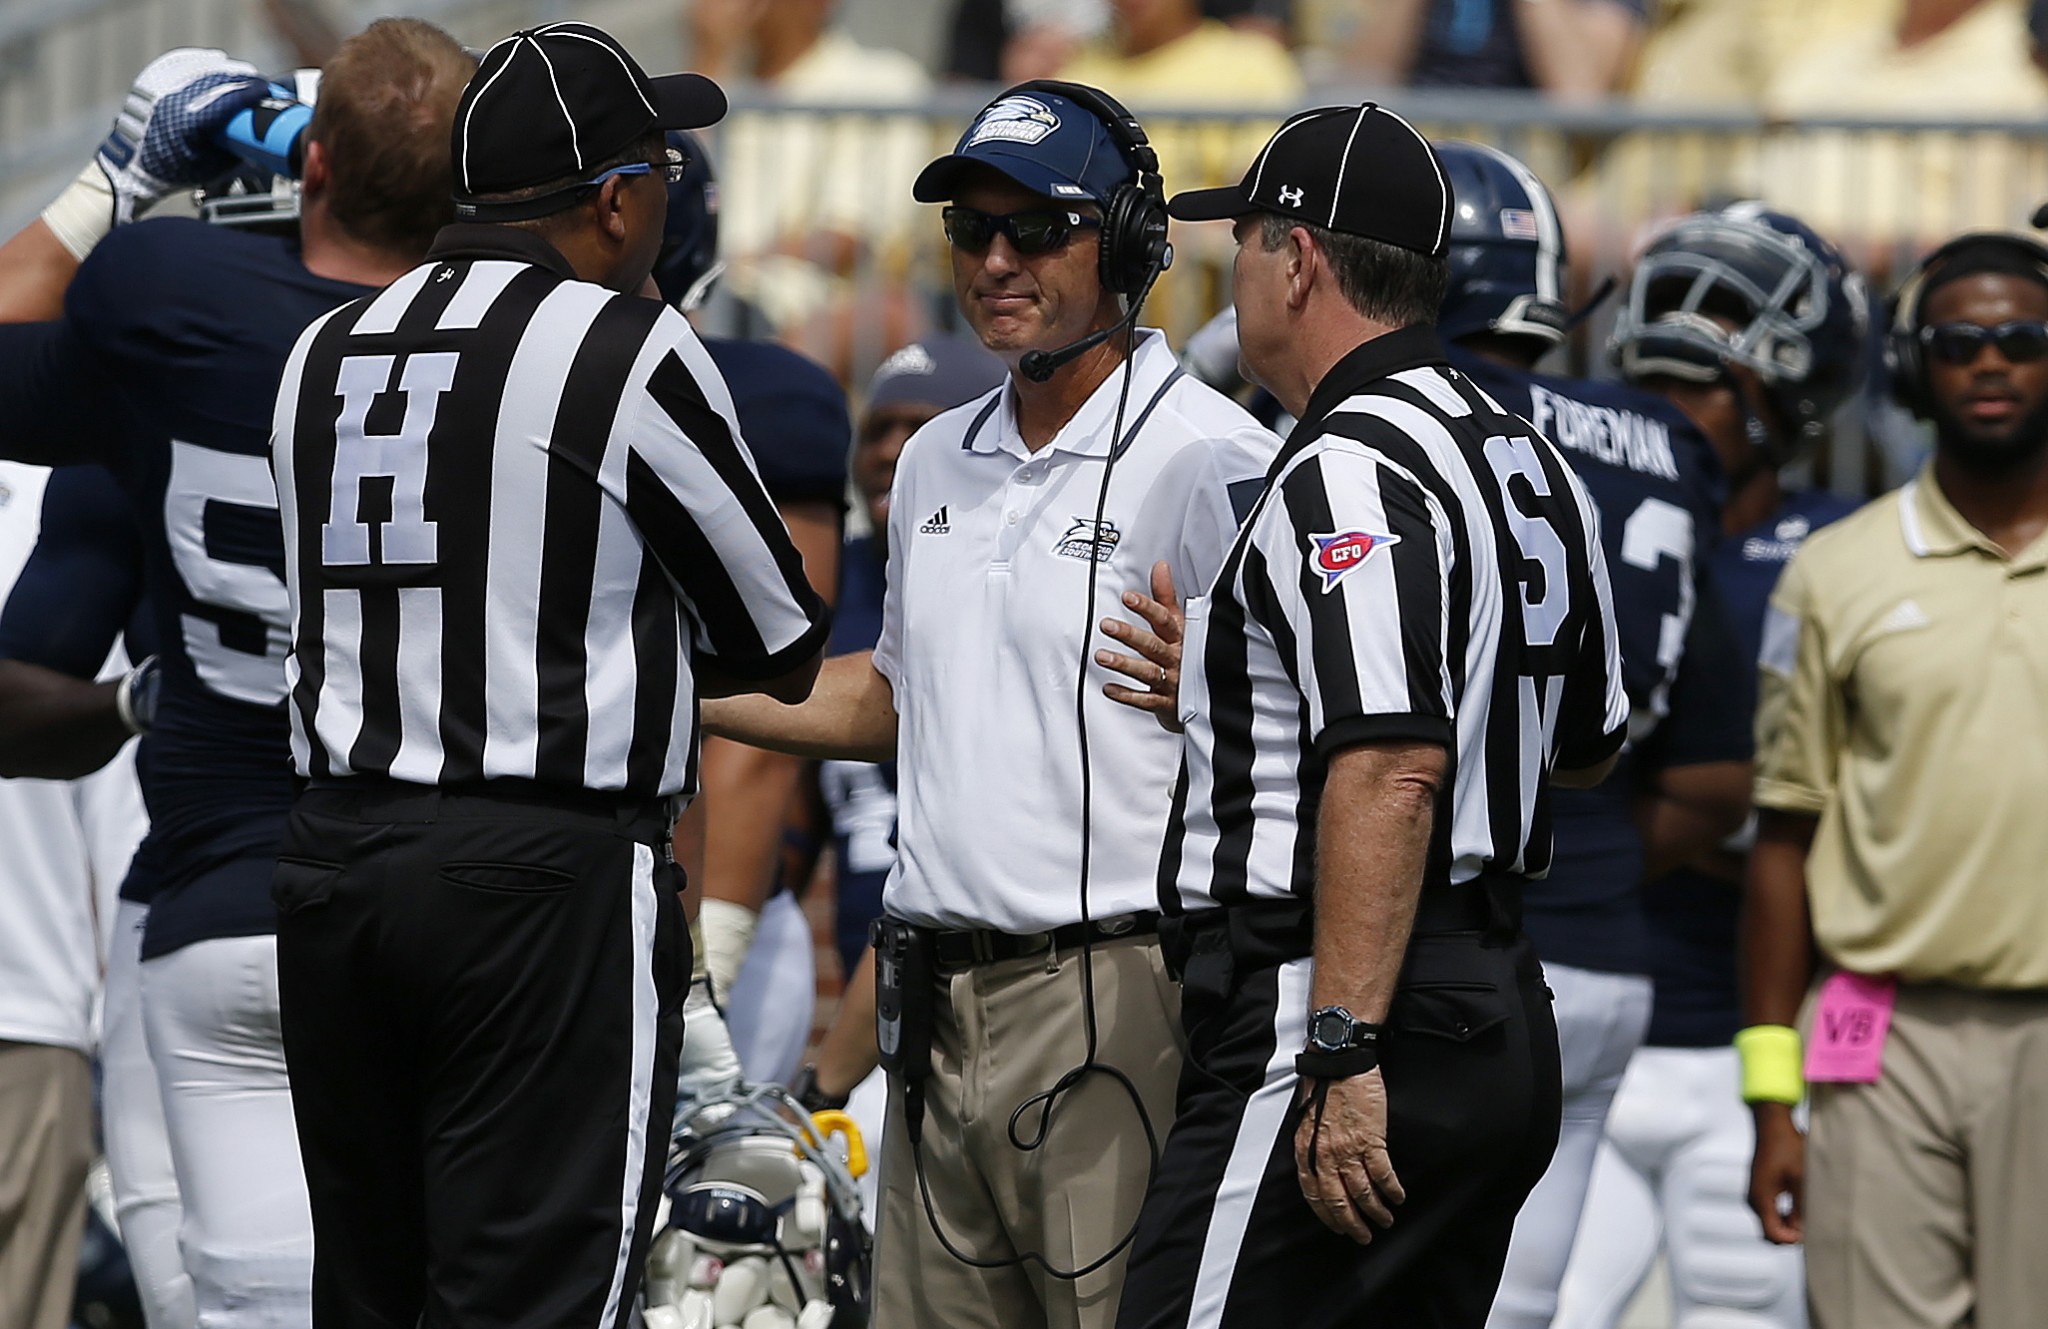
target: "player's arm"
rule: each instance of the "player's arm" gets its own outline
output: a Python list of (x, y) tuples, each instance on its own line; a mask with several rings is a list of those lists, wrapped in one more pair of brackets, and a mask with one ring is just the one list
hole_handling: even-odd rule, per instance
[[(705, 839), (702, 920), (706, 967), (714, 994), (722, 999), (736, 981), (759, 917), (778, 880), (784, 825), (805, 771), (805, 758), (715, 737), (703, 744), (700, 771), (700, 797), (716, 830)], [(810, 586), (828, 603), (835, 597), (841, 532), (840, 513), (834, 504), (784, 502), (776, 505), (800, 554)]]
[(1559, 99), (1588, 100), (1606, 96), (1620, 89), (1638, 52), (1646, 25), (1641, 5), (1627, 0), (1529, 0), (1513, 6), (1523, 57), (1533, 82), (1541, 90)]
[(1704, 572), (1695, 580), (1696, 599), (1677, 672), (1670, 687), (1668, 712), (1639, 751), (1646, 777), (1637, 810), (1646, 853), (1645, 879), (1655, 879), (1677, 867), (1707, 857), (1741, 827), (1750, 810), (1753, 744), (1752, 721), (1756, 704), (1753, 663), (1745, 659), (1720, 596)]
[(810, 693), (799, 705), (784, 704), (766, 697), (735, 697), (705, 700), (700, 711), (704, 732), (795, 756), (877, 762), (896, 757), (898, 721), (892, 684), (874, 664), (874, 652), (859, 652), (825, 659)]
[(806, 1067), (799, 1086), (814, 1093), (817, 1107), (843, 1107), (855, 1088), (880, 1065), (876, 1018), (877, 1008), (874, 953), (871, 946), (865, 949), (846, 983), (832, 1021), (820, 1043), (815, 1062)]
[[(94, 681), (126, 626), (133, 621), (140, 597), (140, 551), (131, 512), (111, 476), (96, 470), (73, 469), (54, 474), (46, 485), (38, 540), (0, 613), (0, 776), (73, 779), (104, 766), (154, 716), (154, 661), (141, 661), (122, 680)], [(131, 641), (131, 653), (146, 649)]]
[(267, 88), (251, 66), (211, 49), (181, 48), (156, 58), (137, 76), (109, 133), (76, 179), (38, 216), (0, 246), (0, 323), (47, 321), (61, 316), (66, 289), (90, 251), (116, 226), (133, 220), (173, 188), (200, 184), (230, 168), (233, 158), (214, 141), (231, 118), (263, 96)]

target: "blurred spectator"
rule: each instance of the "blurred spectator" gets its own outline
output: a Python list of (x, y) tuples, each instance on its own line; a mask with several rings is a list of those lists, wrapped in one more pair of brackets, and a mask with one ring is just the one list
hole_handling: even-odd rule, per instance
[(1288, 108), (1302, 96), (1304, 80), (1287, 49), (1270, 36), (1205, 17), (1200, 0), (1111, 0), (1112, 26), (1106, 38), (1083, 52), (1059, 71), (1059, 77), (1100, 87), (1121, 100), (1142, 105), (1261, 106)]
[(1648, 0), (1379, 0), (1357, 23), (1349, 54), (1358, 72), (1385, 83), (1429, 87), (1537, 89), (1558, 98), (1593, 99), (1622, 87), (1647, 27)]
[[(949, 79), (1011, 83), (1054, 75), (1108, 26), (1109, 12), (1106, 0), (958, 0), (950, 25), (944, 72)], [(1201, 14), (1284, 43), (1291, 37), (1293, 0), (1201, 0)]]
[(1866, 0), (1855, 7), (1856, 21), (1829, 24), (1784, 61), (1764, 91), (1765, 109), (1779, 115), (1876, 115), (1912, 118), (2027, 115), (2048, 106), (2048, 78), (2031, 62), (2026, 0)]
[[(930, 86), (921, 63), (901, 51), (863, 46), (832, 23), (836, 0), (691, 0), (686, 17), (695, 68), (731, 86), (757, 85), (798, 106), (849, 107), (846, 116), (747, 110), (733, 115), (718, 132), (720, 157), (729, 164), (722, 201), (721, 237), (734, 293), (762, 308), (779, 331), (789, 332), (849, 295), (843, 281), (865, 251), (905, 245), (919, 218), (909, 184), (930, 153), (929, 130), (916, 117), (857, 113), (918, 105)], [(819, 352), (829, 362), (840, 363), (842, 348), (828, 345)]]

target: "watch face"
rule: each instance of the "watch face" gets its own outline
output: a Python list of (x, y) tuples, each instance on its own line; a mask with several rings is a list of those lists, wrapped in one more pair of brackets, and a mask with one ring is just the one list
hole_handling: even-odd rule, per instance
[(1335, 1050), (1344, 1047), (1349, 1039), (1351, 1022), (1343, 1013), (1336, 1011), (1326, 1011), (1317, 1014), (1312, 1029), (1312, 1037), (1317, 1044), (1326, 1049)]

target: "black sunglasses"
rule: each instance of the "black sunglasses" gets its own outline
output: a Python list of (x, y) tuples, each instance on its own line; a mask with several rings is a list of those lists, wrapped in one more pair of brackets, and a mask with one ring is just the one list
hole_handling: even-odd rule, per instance
[(1031, 210), (999, 215), (960, 205), (945, 207), (942, 214), (945, 235), (954, 247), (969, 253), (986, 252), (998, 232), (1007, 237), (1021, 255), (1035, 255), (1062, 248), (1072, 240), (1075, 230), (1102, 225), (1099, 219), (1067, 210)]
[(1931, 355), (1951, 365), (1963, 366), (1973, 364), (1987, 344), (1993, 344), (2009, 363), (2022, 363), (2037, 360), (2048, 354), (2048, 320), (2012, 320), (1993, 327), (1964, 322), (1943, 323), (1920, 328), (1918, 336)]

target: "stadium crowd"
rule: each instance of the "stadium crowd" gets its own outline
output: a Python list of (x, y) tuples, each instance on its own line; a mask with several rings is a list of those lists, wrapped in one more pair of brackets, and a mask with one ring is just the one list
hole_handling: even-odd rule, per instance
[[(302, 6), (273, 5), (306, 68), (269, 76), (221, 51), (178, 49), (150, 63), (80, 176), (0, 253), (0, 1329), (247, 1329), (586, 1324), (664, 1329), (1265, 1324), (1232, 1264), (1313, 1326), (1371, 1307), (1397, 1323), (1613, 1329), (1662, 1260), (1672, 1329), (2020, 1329), (2048, 1318), (2048, 929), (2041, 688), (2048, 666), (2048, 246), (2019, 223), (1930, 234), (1917, 194), (1964, 195), (1979, 170), (2048, 171), (2038, 140), (1991, 161), (1946, 134), (1829, 127), (1748, 147), (1734, 197), (1679, 165), (1620, 222), (1604, 211), (1658, 143), (1622, 133), (1592, 152), (1429, 140), (1441, 207), (1419, 238), (1333, 185), (1326, 218), (1295, 213), (1307, 175), (1261, 180), (1323, 85), (1443, 98), (1478, 89), (1780, 117), (2023, 121), (2048, 107), (2048, 2), (1826, 0), (958, 0), (936, 63), (854, 39), (827, 0), (689, 0), (681, 19), (689, 67), (751, 98), (722, 125), (724, 97), (647, 76), (596, 28), (551, 24), (477, 52), (421, 19), (335, 34)], [(1238, 1086), (1213, 1024), (1245, 988), (1161, 902), (1187, 896), (1186, 752), (1199, 752), (1198, 621), (1243, 572), (1259, 497), (1335, 408), (1273, 374), (1275, 303), (1251, 307), (1249, 271), (1309, 309), (1312, 268), (1381, 273), (1415, 261), (1436, 301), (1395, 412), (1522, 417), (1585, 496), (1628, 739), (1605, 782), (1581, 788), (1553, 698), (1525, 703), (1531, 873), (1479, 931), (1529, 938), (1557, 1032), (1524, 1108), (1548, 1167), (1502, 1175), (1471, 1229), (1441, 1306), (1362, 1278), (1354, 1304), (1314, 1297), (1411, 1256), (1401, 1200), (1403, 1042), (1384, 1044), (1393, 1118), (1339, 1218), (1286, 1141), (1264, 1180), (1189, 1183), (1188, 1114), (1221, 1084), (1250, 1106), (1278, 1074), (1320, 1132), (1326, 1084), (1284, 1057)], [(581, 1138), (527, 1059), (563, 1057), (562, 1081), (609, 1074), (579, 980), (536, 1042), (420, 978), (443, 962), (496, 979), (477, 936), (583, 873), (447, 862), (433, 884), (492, 902), (424, 950), (384, 953), (404, 911), (308, 960), (342, 890), (293, 801), (312, 793), (397, 801), (364, 853), (469, 794), (514, 800), (508, 824), (592, 814), (690, 884), (692, 974), (663, 973), (666, 921), (615, 944), (654, 949), (660, 1023), (623, 1039), (636, 1068), (622, 1219), (615, 1143)], [(454, 694), (468, 656), (422, 660), (411, 573), (298, 595), (307, 568), (361, 531), (368, 565), (454, 518), (430, 458), (511, 434), (437, 432), (403, 340), (454, 329), (503, 340), (500, 393), (576, 443), (619, 513), (473, 521), (533, 555), (514, 590), (543, 626), (476, 623), (473, 715)], [(1396, 995), (1386, 1028), (1478, 1054), (1522, 1027), (1442, 982)], [(1537, 460), (1499, 479), (1504, 564), (1530, 615), (1566, 576), (1526, 533), (1553, 491)], [(324, 430), (377, 452), (300, 522), (278, 448)], [(565, 130), (474, 128), (494, 76), (552, 93)], [(1316, 790), (1334, 756), (1306, 732), (1328, 662), (1321, 640), (1273, 675), (1302, 689), (1298, 776)], [(1378, 1045), (1324, 1046), (1306, 995), (1263, 996), (1311, 1059)], [(1387, 444), (1397, 473), (1453, 513), (1477, 495)], [(1252, 1238), (1278, 1202), (1326, 1242), (1275, 1255)], [(1435, 1156), (1407, 1172), (1412, 1230), (1437, 1232)], [(1348, 569), (1294, 550), (1306, 604), (1320, 607)], [(567, 166), (477, 185), (477, 164), (554, 151)], [(923, 113), (952, 83), (1006, 90), (943, 124)], [(550, 951), (581, 925), (550, 913), (501, 953)], [(1415, 136), (1405, 120), (1350, 98), (1351, 135)], [(329, 1061), (358, 1007), (392, 1048)], [(561, 295), (604, 286), (637, 342)], [(1165, 195), (1222, 182), (1235, 210), (1191, 212)], [(1114, 506), (1110, 467), (1148, 427), (1132, 462), (1144, 487)], [(601, 581), (625, 538), (650, 551), (620, 590)], [(1449, 784), (1427, 869), (1453, 870)], [(375, 351), (383, 375), (356, 400), (346, 375)], [(346, 1017), (306, 1017), (347, 973)], [(558, 1188), (603, 1155), (598, 1197)], [(1019, 288), (1056, 312), (1017, 333)], [(485, 408), (444, 382), (445, 419)], [(512, 296), (551, 311), (505, 331)], [(648, 599), (685, 625), (650, 637)]]

